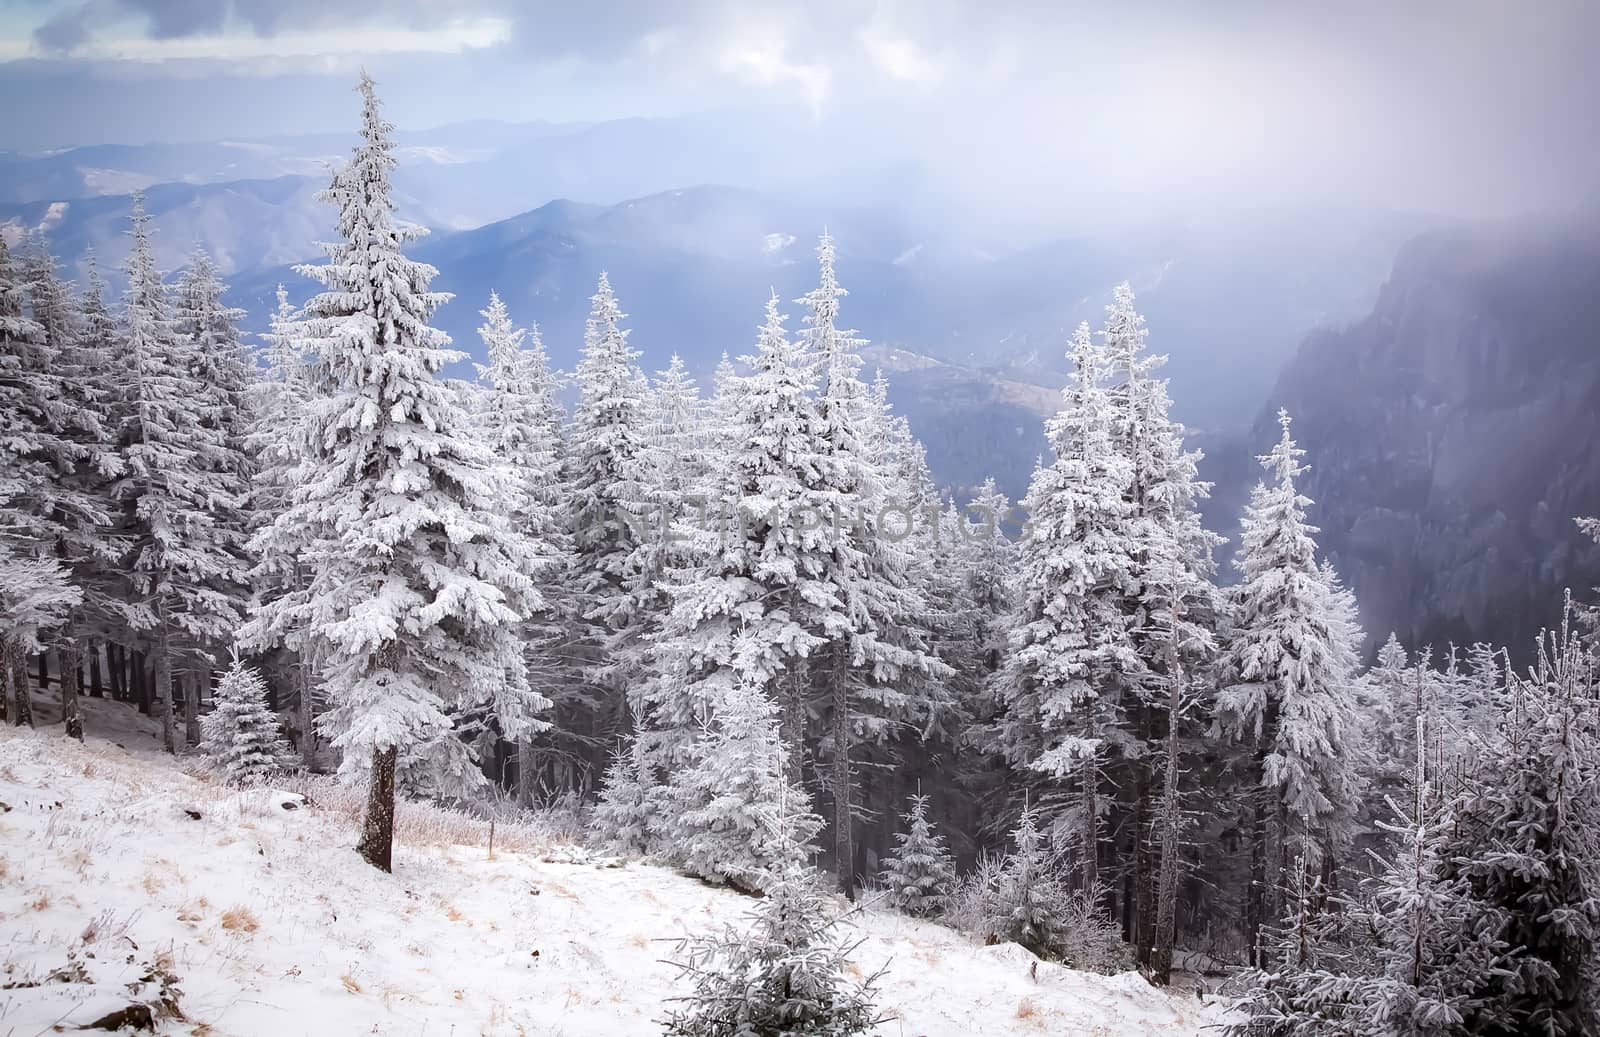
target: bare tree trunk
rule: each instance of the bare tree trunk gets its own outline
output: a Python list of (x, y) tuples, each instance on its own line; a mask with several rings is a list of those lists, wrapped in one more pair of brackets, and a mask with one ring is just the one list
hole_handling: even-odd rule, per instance
[(1246, 933), (1249, 944), (1249, 963), (1258, 969), (1264, 966), (1260, 943), (1260, 933), (1265, 923), (1268, 846), (1267, 848), (1267, 813), (1266, 790), (1257, 788), (1252, 794), (1255, 800), (1250, 835), (1250, 877), (1246, 909)]
[(200, 714), (201, 708), (201, 682), (205, 679), (201, 673), (189, 673), (183, 681), (185, 729), (185, 739), (187, 747), (192, 748), (197, 747), (201, 740)]
[(392, 748), (374, 750), (373, 754), (367, 807), (357, 851), (369, 864), (385, 872), (392, 872), (392, 848), (395, 806), (395, 774), (397, 750)]
[(4, 649), (6, 668), (9, 674), (15, 705), (15, 726), (33, 727), (33, 718), (25, 651), (21, 641), (14, 638), (6, 638)]
[(98, 644), (91, 643), (88, 653), (89, 687), (89, 693), (91, 697), (99, 699), (105, 697), (104, 676), (101, 663), (100, 648)]
[(314, 770), (316, 761), (317, 741), (315, 726), (315, 704), (311, 677), (308, 671), (308, 663), (301, 657), (295, 664), (299, 695), (299, 718), (301, 729), (301, 752), (303, 763), (308, 771)]
[(1100, 826), (1098, 793), (1099, 767), (1098, 753), (1093, 751), (1084, 764), (1084, 771), (1080, 779), (1080, 808), (1083, 813), (1080, 835), (1081, 875), (1085, 894), (1092, 894), (1098, 882), (1098, 861)]
[(159, 716), (162, 728), (162, 744), (166, 752), (175, 754), (175, 725), (170, 652), (166, 640), (165, 630), (156, 649), (154, 664), (154, 696), (159, 707)]
[[(1150, 808), (1151, 788), (1149, 754), (1132, 761), (1134, 777), (1133, 785), (1134, 807), (1132, 818), (1134, 836), (1133, 859), (1135, 909), (1134, 922), (1136, 959), (1140, 965), (1149, 966), (1153, 939), (1154, 872), (1152, 854), (1153, 816)], [(1148, 746), (1151, 736), (1149, 706), (1141, 704), (1137, 707), (1139, 744)]]
[(525, 808), (531, 807), (533, 799), (533, 781), (535, 769), (535, 751), (531, 738), (523, 737), (517, 742), (517, 777), (516, 792), (519, 805)]
[(50, 653), (42, 650), (38, 656), (38, 686), (42, 694), (46, 691), (50, 682), (50, 674), (49, 665)]
[(110, 696), (115, 701), (128, 701), (132, 698), (128, 691), (124, 649), (118, 644), (108, 641), (105, 647)]
[(75, 647), (59, 649), (59, 665), (63, 721), (67, 735), (82, 742), (84, 738), (83, 725), (79, 710), (81, 650)]
[(1170, 984), (1176, 925), (1176, 899), (1178, 868), (1178, 835), (1181, 820), (1179, 790), (1179, 726), (1184, 678), (1176, 638), (1177, 615), (1173, 615), (1174, 637), (1169, 647), (1166, 761), (1160, 819), (1160, 849), (1155, 936), (1150, 966), (1150, 978), (1158, 987)]
[(783, 689), (780, 723), (780, 736), (785, 746), (787, 780), (792, 787), (799, 788), (803, 783), (804, 725), (804, 701), (808, 664), (803, 658), (795, 658), (788, 673), (780, 678), (780, 685)]
[(837, 641), (831, 647), (831, 683), (833, 752), (833, 778), (836, 875), (840, 892), (853, 902), (855, 893), (854, 852), (852, 837), (850, 756), (851, 742), (848, 683), (849, 677), (848, 645)]
[(154, 707), (153, 682), (148, 654), (142, 650), (134, 650), (132, 654), (130, 674), (132, 681), (136, 705), (142, 714), (147, 716), (151, 715)]

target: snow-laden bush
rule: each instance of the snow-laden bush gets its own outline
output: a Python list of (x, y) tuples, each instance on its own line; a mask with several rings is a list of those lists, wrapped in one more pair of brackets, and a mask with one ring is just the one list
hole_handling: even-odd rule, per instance
[(1043, 958), (1058, 961), (1074, 969), (1110, 974), (1133, 967), (1131, 949), (1122, 941), (1119, 929), (1099, 909), (1104, 900), (1100, 888), (1073, 888), (1073, 870), (1061, 852), (1050, 846), (1037, 828), (1032, 811), (1026, 811), (1013, 835), (1015, 850), (1004, 857), (984, 857), (950, 897), (946, 915), (954, 926), (987, 943), (1015, 942)]

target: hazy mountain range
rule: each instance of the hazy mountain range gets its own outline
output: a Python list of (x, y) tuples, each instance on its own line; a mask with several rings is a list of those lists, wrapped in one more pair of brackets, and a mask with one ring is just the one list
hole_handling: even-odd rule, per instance
[[(796, 140), (777, 148), (748, 114), (578, 125), (471, 123), (403, 135), (398, 191), (405, 216), (434, 228), (414, 252), (440, 269), (437, 287), (457, 294), (436, 319), (470, 353), (488, 291), (498, 290), (519, 323), (537, 322), (558, 365), (575, 363), (595, 278), (608, 270), (649, 371), (679, 353), (704, 377), (722, 353), (748, 352), (768, 292), (792, 301), (813, 284), (815, 240), (825, 227), (837, 240), (847, 322), (869, 340), (868, 363), (890, 374), (894, 401), (926, 444), (939, 481), (960, 490), (991, 474), (1017, 496), (1043, 443), (1040, 418), (1054, 409), (1065, 370), (1062, 347), (1077, 321), (1097, 322), (1115, 283), (1132, 281), (1156, 351), (1167, 353), (1176, 409), (1209, 454), (1204, 473), (1219, 484), (1207, 518), (1231, 534), (1280, 402), (1295, 411), (1327, 549), (1358, 593), (1373, 629), (1405, 623), (1412, 638), (1525, 637), (1563, 580), (1600, 578), (1600, 566), (1569, 528), (1572, 512), (1600, 510), (1600, 477), (1586, 451), (1600, 400), (1592, 333), (1600, 238), (1542, 225), (1495, 231), (1436, 231), (1420, 216), (1342, 208), (1231, 212), (1066, 233), (986, 230), (980, 214), (940, 209), (912, 169), (864, 171), (837, 157), (804, 178), (793, 163), (816, 141)], [(75, 272), (91, 245), (105, 268), (121, 263), (130, 189), (145, 188), (162, 264), (176, 270), (198, 240), (220, 260), (252, 328), (262, 329), (278, 282), (299, 300), (314, 287), (289, 267), (316, 258), (332, 212), (315, 197), (348, 141), (334, 135), (270, 140), (64, 150), (45, 155), (0, 154), (0, 227), (11, 238), (39, 230)], [(845, 186), (830, 193), (828, 170)]]

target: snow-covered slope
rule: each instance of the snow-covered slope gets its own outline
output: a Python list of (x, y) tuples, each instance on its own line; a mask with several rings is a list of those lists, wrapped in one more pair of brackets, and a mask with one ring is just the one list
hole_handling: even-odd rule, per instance
[[(0, 1035), (77, 1028), (136, 1002), (176, 1005), (183, 1017), (156, 1021), (160, 1033), (214, 1035), (487, 1034), (601, 1037), (655, 1034), (667, 1000), (679, 993), (672, 940), (740, 916), (753, 902), (655, 866), (597, 860), (538, 824), (499, 825), (491, 856), (486, 823), (415, 806), (403, 810), (393, 876), (366, 867), (351, 849), (360, 796), (328, 784), (281, 790), (231, 791), (149, 749), (148, 731), (110, 722), (125, 707), (92, 701), (91, 738), (81, 747), (53, 728), (0, 734)], [(1219, 1016), (1192, 994), (1159, 993), (1134, 974), (1104, 979), (1038, 962), (1015, 945), (984, 948), (943, 927), (871, 910), (857, 917), (864, 940), (854, 957), (864, 971), (888, 963), (882, 985), (883, 1035), (1190, 1035)]]

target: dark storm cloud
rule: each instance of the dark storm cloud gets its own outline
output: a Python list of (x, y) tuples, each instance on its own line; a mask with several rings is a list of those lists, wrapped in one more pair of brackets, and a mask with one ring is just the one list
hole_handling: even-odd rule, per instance
[(226, 0), (119, 0), (125, 7), (144, 16), (147, 20), (147, 33), (153, 39), (173, 39), (217, 34), (223, 30), (227, 19), (228, 7)]
[(43, 51), (64, 53), (69, 52), (86, 42), (90, 34), (89, 22), (92, 15), (93, 3), (84, 3), (58, 13), (34, 30), (32, 39)]

